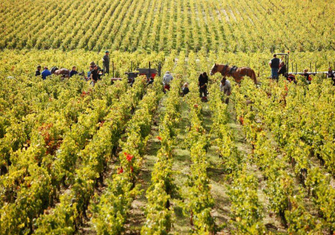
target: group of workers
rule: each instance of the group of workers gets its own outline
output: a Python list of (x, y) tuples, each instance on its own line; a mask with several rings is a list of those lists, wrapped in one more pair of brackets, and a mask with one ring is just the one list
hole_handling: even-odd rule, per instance
[[(269, 65), (271, 68), (271, 78), (277, 81), (279, 80), (279, 75), (283, 75), (289, 82), (292, 82), (297, 83), (295, 76), (292, 74), (288, 74), (287, 68), (285, 62), (280, 60), (277, 56), (278, 55), (274, 54), (272, 59), (269, 61)], [(310, 82), (311, 80), (309, 76), (306, 80), (306, 81)]]
[[(278, 81), (279, 77), (279, 75), (283, 75), (289, 82), (292, 82), (297, 83), (295, 76), (293, 74), (289, 74), (287, 70), (286, 64), (278, 58), (276, 54), (274, 54), (272, 59), (270, 60), (269, 64), (271, 68), (271, 78)], [(302, 74), (301, 75), (305, 77), (306, 80), (305, 80), (307, 84), (311, 84), (312, 79), (311, 76), (312, 73), (308, 73), (308, 69), (304, 69)], [(331, 78), (334, 86), (335, 84), (335, 71), (333, 71), (331, 67), (329, 67), (327, 73), (327, 78)]]
[(78, 74), (78, 72), (76, 70), (76, 66), (73, 66), (71, 71), (66, 69), (59, 69), (61, 70), (57, 69), (59, 68), (53, 67), (50, 71), (46, 65), (41, 73), (42, 66), (38, 65), (36, 70), (35, 72), (35, 76), (41, 76), (44, 81), (48, 76), (49, 76), (53, 74), (60, 75), (66, 75), (66, 77), (71, 77), (76, 74)]
[(69, 78), (77, 74), (79, 75), (83, 75), (86, 80), (91, 80), (93, 84), (94, 85), (97, 81), (101, 79), (101, 76), (105, 73), (109, 74), (109, 66), (110, 62), (109, 57), (109, 51), (105, 51), (105, 55), (103, 57), (103, 69), (100, 68), (95, 62), (91, 62), (89, 67), (89, 71), (87, 74), (87, 78), (84, 73), (80, 74), (77, 71), (77, 70), (76, 66), (73, 66), (71, 70), (63, 68), (59, 69), (56, 67), (52, 67), (50, 71), (47, 66), (45, 66), (43, 71), (41, 71), (43, 66), (39, 65), (37, 66), (37, 70), (35, 72), (35, 76), (41, 76), (44, 81), (48, 76), (49, 76), (53, 74), (58, 75), (62, 75), (63, 77), (67, 77)]
[[(207, 100), (207, 93), (208, 95), (207, 87), (209, 80), (208, 76), (206, 72), (204, 72), (200, 74), (198, 79), (199, 95), (202, 100), (205, 101)], [(220, 91), (224, 93), (227, 97), (224, 102), (228, 104), (229, 100), (229, 98), (228, 98), (231, 94), (231, 85), (230, 81), (225, 78), (224, 76), (220, 82)], [(164, 92), (170, 90), (170, 84), (173, 79), (173, 77), (169, 71), (167, 71), (163, 77), (163, 82)], [(181, 95), (184, 96), (189, 93), (189, 89), (188, 84), (189, 83), (185, 82), (182, 87), (182, 90)]]
[[(279, 75), (283, 75), (288, 81), (292, 82), (297, 83), (295, 76), (292, 74), (288, 74), (286, 64), (278, 58), (275, 53), (269, 63), (271, 69), (271, 78), (278, 81)], [(90, 63), (89, 71), (86, 78), (85, 74), (79, 74), (79, 75), (83, 75), (86, 80), (92, 80), (93, 85), (99, 80), (104, 73), (109, 73), (109, 66), (110, 62), (109, 55), (109, 51), (105, 51), (105, 55), (103, 57), (103, 70), (94, 62)], [(41, 76), (44, 81), (48, 76), (53, 74), (60, 75), (64, 77), (71, 77), (78, 74), (77, 69), (74, 65), (71, 70), (65, 69), (64, 68), (60, 69), (54, 67), (50, 70), (45, 66), (42, 72), (42, 66), (38, 65), (35, 72), (35, 76)], [(200, 97), (207, 100), (207, 92), (208, 76), (206, 72), (204, 72), (199, 75), (198, 82)], [(220, 90), (228, 96), (231, 94), (231, 85), (229, 80), (224, 77), (220, 83)], [(163, 77), (163, 82), (164, 92), (170, 89), (170, 83), (173, 79), (171, 74), (168, 70)], [(334, 72), (330, 66), (327, 73), (327, 77), (332, 79), (334, 86), (335, 84), (335, 70)], [(302, 75), (306, 77), (307, 84), (311, 84), (311, 80), (310, 74), (306, 68)], [(189, 92), (188, 84), (186, 82), (182, 88), (182, 94), (185, 95)], [(148, 80), (148, 84), (153, 83), (153, 79), (151, 76)]]

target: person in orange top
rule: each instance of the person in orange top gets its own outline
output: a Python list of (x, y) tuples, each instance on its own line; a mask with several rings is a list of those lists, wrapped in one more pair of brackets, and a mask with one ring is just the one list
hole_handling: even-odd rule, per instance
[(312, 77), (311, 79), (310, 73), (309, 75), (308, 73), (308, 69), (304, 69), (303, 72), (303, 76), (305, 76), (307, 84), (311, 84)]

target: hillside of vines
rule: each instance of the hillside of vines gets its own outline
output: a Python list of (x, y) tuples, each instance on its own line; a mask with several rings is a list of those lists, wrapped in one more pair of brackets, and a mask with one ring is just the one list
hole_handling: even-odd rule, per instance
[(263, 0), (253, 1), (243, 0), (239, 1), (233, 0), (220, 1), (216, 0), (192, 0), (188, 1), (178, 0), (167, 1), (159, 0), (107, 0), (97, 1), (85, 0), (81, 1), (75, 0), (68, 1), (64, 0), (55, 1), (47, 0), (5, 0), (0, 2), (0, 48), (21, 49), (26, 48), (71, 50), (80, 48), (89, 50), (100, 51), (106, 49), (125, 51), (163, 51), (168, 52), (172, 50), (185, 51), (212, 50), (230, 52), (287, 51), (310, 51), (335, 50), (335, 22), (334, 18), (335, 6), (334, 2), (330, 0), (297, 0), (271, 1)]
[[(268, 78), (271, 73), (269, 61), (274, 53), (290, 52), (290, 70), (327, 71), (330, 64), (335, 68), (335, 4), (333, 0), (284, 0), (280, 1), (220, 0), (100, 0), (42, 0), (2, 0), (0, 6), (0, 235), (33, 234), (91, 235), (226, 234), (314, 234), (335, 235), (335, 87), (332, 80), (324, 74), (312, 75), (311, 85), (303, 75), (296, 75), (296, 83), (290, 82), (281, 75), (278, 82)], [(205, 71), (209, 74), (214, 63), (249, 67), (255, 70), (258, 85), (246, 76), (239, 85), (229, 76), (233, 92), (229, 97), (220, 90), (221, 73), (209, 76), (207, 100), (199, 98), (198, 76)], [(105, 49), (110, 51), (111, 73), (103, 75), (95, 85), (79, 74), (69, 78), (52, 75), (43, 80), (35, 74), (36, 66), (66, 68), (77, 67), (78, 72), (86, 74), (92, 61), (101, 66)], [(137, 68), (147, 68), (150, 62), (151, 69), (162, 65), (162, 76), (157, 75), (151, 85), (145, 76), (138, 76), (133, 84), (129, 84), (126, 73)], [(168, 91), (163, 92), (162, 77), (169, 70), (174, 78)], [(187, 81), (190, 92), (183, 96), (180, 89)], [(113, 76), (122, 80), (111, 82)]]
[[(7, 70), (0, 71), (11, 76), (1, 79), (1, 123), (0, 127), (1, 187), (0, 195), (1, 207), (1, 234), (178, 234), (209, 234), (213, 233), (236, 234), (277, 234), (296, 233), (329, 234), (334, 232), (335, 205), (334, 158), (334, 105), (335, 90), (330, 81), (323, 76), (315, 76), (311, 85), (305, 84), (304, 77), (298, 76), (298, 84), (291, 84), (281, 79), (279, 84), (268, 79), (268, 58), (266, 54), (221, 53), (217, 54), (174, 52), (167, 56), (162, 53), (154, 53), (144, 56), (139, 53), (112, 52), (111, 56), (118, 64), (117, 68), (120, 74), (128, 70), (131, 62), (144, 66), (150, 61), (155, 62), (162, 61), (164, 70), (170, 70), (175, 78), (167, 95), (162, 93), (161, 78), (157, 77), (153, 85), (147, 87), (144, 80), (139, 78), (132, 88), (126, 83), (127, 79), (111, 85), (108, 75), (94, 87), (79, 76), (66, 80), (55, 76), (43, 81), (29, 70), (37, 63), (60, 64), (67, 66), (74, 64), (85, 70), (87, 61), (100, 59), (99, 53), (80, 51), (65, 52), (59, 51), (18, 51), (5, 50), (9, 57), (4, 60)], [(229, 61), (233, 63), (250, 64), (261, 74), (258, 78), (262, 85), (256, 89), (250, 78), (245, 78), (240, 87), (233, 83), (233, 94), (229, 106), (222, 102), (223, 95), (219, 90), (220, 75), (210, 77), (208, 104), (200, 101), (197, 85), (197, 79), (200, 72), (209, 70), (214, 61)], [(335, 56), (332, 52), (308, 53), (295, 53), (294, 59), (302, 66), (312, 56), (322, 67)], [(180, 86), (185, 82), (189, 82), (191, 93), (184, 97), (180, 97)]]

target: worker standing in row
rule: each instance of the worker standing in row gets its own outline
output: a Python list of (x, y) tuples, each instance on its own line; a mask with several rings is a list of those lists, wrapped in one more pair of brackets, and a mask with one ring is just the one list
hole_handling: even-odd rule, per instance
[(231, 94), (231, 90), (232, 90), (230, 81), (225, 78), (227, 77), (223, 77), (220, 83), (220, 91), (224, 93), (224, 94), (227, 98), (223, 101), (227, 104), (229, 103), (229, 97)]
[(173, 79), (173, 78), (169, 71), (167, 71), (163, 77), (163, 80), (164, 92), (166, 92), (166, 90), (170, 90), (170, 83)]
[(200, 98), (204, 99), (205, 101), (207, 98), (207, 85), (209, 80), (208, 76), (206, 72), (202, 72), (204, 73), (201, 73), (198, 79), (198, 84), (199, 88)]
[(278, 73), (279, 67), (281, 63), (280, 59), (278, 59), (276, 54), (274, 54), (273, 57), (274, 58), (270, 60), (269, 64), (271, 68), (271, 77), (272, 79), (276, 79), (278, 82), (278, 77), (279, 79)]
[(105, 54), (103, 58), (103, 69), (104, 73), (110, 74), (109, 73), (109, 68), (110, 62), (109, 55), (109, 51), (105, 51)]

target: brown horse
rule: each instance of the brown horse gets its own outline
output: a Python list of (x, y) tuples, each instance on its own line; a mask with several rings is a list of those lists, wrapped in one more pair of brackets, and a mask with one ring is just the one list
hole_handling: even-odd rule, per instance
[(53, 73), (53, 74), (58, 75), (62, 75), (62, 77), (69, 77), (70, 73), (70, 70), (63, 68), (59, 69), (56, 69)]
[(212, 68), (210, 72), (210, 75), (214, 75), (215, 73), (220, 72), (221, 73), (223, 77), (230, 76), (234, 78), (237, 83), (240, 83), (244, 76), (248, 76), (253, 80), (255, 84), (257, 84), (256, 75), (253, 69), (252, 69), (248, 67), (242, 67), (234, 69), (235, 68), (230, 67), (226, 64), (227, 65), (217, 64), (215, 63)]

